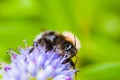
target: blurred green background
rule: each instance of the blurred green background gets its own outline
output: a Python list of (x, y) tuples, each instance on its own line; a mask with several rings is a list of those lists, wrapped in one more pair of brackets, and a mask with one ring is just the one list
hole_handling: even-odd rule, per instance
[(6, 53), (9, 48), (11, 48), (17, 51), (17, 47), (21, 45), (22, 46), (24, 45), (22, 40), (26, 39), (29, 45), (32, 45), (32, 40), (33, 42), (34, 37), (42, 31), (42, 29), (53, 30), (60, 32), (67, 31), (73, 32), (76, 36), (80, 39), (82, 48), (80, 50), (77, 55), (78, 57), (78, 61), (77, 66), (80, 71), (77, 75), (78, 79), (79, 80), (120, 80), (120, 0), (0, 0), (0, 60), (4, 61), (5, 62), (9, 62), (9, 57)]

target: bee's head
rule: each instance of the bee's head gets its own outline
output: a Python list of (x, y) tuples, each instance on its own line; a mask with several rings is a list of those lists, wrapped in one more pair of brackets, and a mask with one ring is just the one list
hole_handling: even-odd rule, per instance
[(76, 55), (77, 51), (76, 47), (71, 43), (70, 42), (66, 42), (65, 47), (65, 52), (64, 50), (65, 54), (66, 54), (70, 57), (72, 57)]
[(64, 37), (65, 35), (66, 40), (71, 42), (75, 47), (78, 51), (81, 47), (80, 41), (79, 41), (77, 37), (75, 37), (75, 35), (70, 32), (63, 32)]

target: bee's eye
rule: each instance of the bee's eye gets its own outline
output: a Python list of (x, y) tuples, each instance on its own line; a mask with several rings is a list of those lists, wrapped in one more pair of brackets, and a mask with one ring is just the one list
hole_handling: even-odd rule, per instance
[(70, 51), (70, 50), (72, 47), (72, 45), (68, 44), (67, 43), (66, 50), (66, 51)]

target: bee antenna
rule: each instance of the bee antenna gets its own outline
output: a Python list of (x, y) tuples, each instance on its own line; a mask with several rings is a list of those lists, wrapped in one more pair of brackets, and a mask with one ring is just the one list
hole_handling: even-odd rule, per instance
[[(77, 80), (77, 72), (79, 72), (79, 71), (78, 69), (76, 73), (75, 71), (75, 80)], [(77, 62), (78, 57), (76, 56), (75, 55), (76, 60), (75, 61), (75, 67)]]
[(29, 46), (27, 44), (27, 43), (26, 39), (23, 40), (25, 47)]
[(76, 39), (74, 34), (74, 39), (75, 43), (74, 45), (76, 48)]

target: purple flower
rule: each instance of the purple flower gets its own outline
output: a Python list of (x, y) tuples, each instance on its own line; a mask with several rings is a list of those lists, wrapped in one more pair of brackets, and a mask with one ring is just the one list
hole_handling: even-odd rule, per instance
[(63, 57), (58, 54), (60, 53), (56, 53), (55, 54), (54, 49), (51, 51), (47, 51), (46, 53), (46, 50), (37, 43), (34, 43), (34, 48), (32, 52), (30, 54), (31, 47), (27, 47), (24, 49), (25, 48), (20, 48), (20, 54), (18, 54), (15, 52), (11, 50), (10, 50), (9, 54), (11, 55), (11, 63), (4, 68), (5, 72), (6, 72), (3, 77), (4, 80), (46, 80), (50, 79), (55, 80), (73, 80), (74, 73), (76, 72), (76, 69), (71, 69), (71, 67), (70, 63), (62, 64), (65, 59), (67, 59), (67, 55), (64, 55)]

